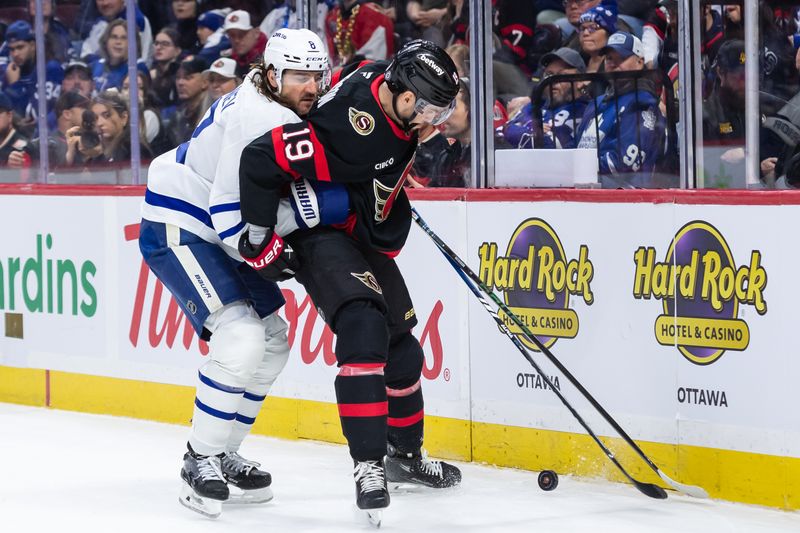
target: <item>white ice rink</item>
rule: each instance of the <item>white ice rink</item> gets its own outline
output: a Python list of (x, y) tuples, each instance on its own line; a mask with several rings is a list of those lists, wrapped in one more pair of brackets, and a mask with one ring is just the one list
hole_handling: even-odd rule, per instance
[[(274, 500), (268, 504), (233, 507), (225, 506), (221, 518), (212, 521), (181, 507), (177, 500), (180, 483), (178, 473), (189, 428), (136, 420), (20, 406), (0, 403), (0, 531), (11, 533), (48, 532), (225, 533), (344, 532), (374, 530), (354, 511), (354, 490), (346, 448), (342, 446), (250, 436), (242, 449), (243, 456), (261, 461), (273, 475)], [(453, 490), (393, 493), (392, 505), (384, 514), (382, 532), (491, 532), (498, 531), (639, 533), (644, 532), (721, 533), (800, 532), (800, 514), (716, 501), (700, 501), (671, 493), (667, 501), (650, 500), (630, 486), (561, 477), (559, 487), (549, 494), (538, 489), (535, 473), (459, 463), (464, 473), (464, 485)]]

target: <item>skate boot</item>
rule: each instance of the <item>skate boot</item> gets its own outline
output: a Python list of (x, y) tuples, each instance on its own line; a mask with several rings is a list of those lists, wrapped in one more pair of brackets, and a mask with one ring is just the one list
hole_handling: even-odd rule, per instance
[(205, 456), (195, 453), (189, 445), (189, 450), (184, 456), (184, 464), (181, 470), (181, 477), (184, 482), (179, 498), (180, 503), (188, 508), (211, 518), (220, 516), (222, 503), (229, 498), (229, 490), (223, 475), (220, 456)]
[(356, 504), (359, 509), (364, 510), (370, 523), (376, 527), (380, 527), (382, 516), (382, 510), (390, 505), (390, 498), (387, 487), (383, 460), (376, 461), (354, 461), (354, 474), (356, 489)]
[(387, 447), (386, 470), (387, 481), (394, 484), (404, 484), (408, 483), (435, 488), (444, 488), (456, 486), (461, 482), (461, 472), (457, 467), (442, 461), (429, 459), (425, 450), (421, 449), (414, 453), (401, 453), (389, 443)]
[(242, 457), (236, 452), (226, 452), (221, 458), (222, 472), (227, 482), (238, 490), (232, 493), (226, 503), (237, 504), (263, 503), (271, 500), (273, 496), (270, 486), (272, 481), (270, 473), (259, 469), (260, 464), (256, 462), (247, 460)]

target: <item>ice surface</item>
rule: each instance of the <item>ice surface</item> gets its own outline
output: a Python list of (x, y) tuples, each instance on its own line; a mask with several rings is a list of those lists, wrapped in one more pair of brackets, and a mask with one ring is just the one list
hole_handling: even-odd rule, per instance
[[(179, 470), (189, 428), (138, 420), (29, 407), (0, 403), (0, 474), (0, 531), (21, 533), (58, 531), (159, 533), (248, 532), (345, 532), (373, 530), (355, 510), (351, 463), (345, 447), (305, 441), (287, 441), (250, 435), (240, 452), (247, 458), (259, 461), (273, 474), (274, 501), (262, 505), (224, 506), (222, 516), (214, 521), (181, 507), (177, 500), (180, 487)], [(465, 480), (460, 488), (441, 491), (428, 490), (394, 493), (390, 508), (384, 512), (382, 532), (493, 532), (497, 531), (638, 533), (645, 532), (719, 533), (728, 532), (800, 532), (800, 514), (716, 501), (700, 501), (671, 492), (668, 501), (649, 500), (631, 486), (562, 476), (555, 492), (543, 492), (537, 486), (536, 473), (461, 463)]]

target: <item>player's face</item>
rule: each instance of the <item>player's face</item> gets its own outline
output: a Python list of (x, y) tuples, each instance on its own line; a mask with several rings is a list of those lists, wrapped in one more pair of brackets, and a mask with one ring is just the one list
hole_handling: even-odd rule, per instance
[(109, 142), (121, 134), (127, 123), (128, 116), (127, 112), (119, 113), (114, 109), (102, 103), (94, 103), (91, 108), (97, 117), (97, 128), (99, 133), (105, 142)]
[(12, 60), (17, 66), (22, 66), (30, 61), (32, 61), (35, 56), (35, 45), (34, 41), (16, 41), (8, 45), (9, 53)]
[(444, 128), (443, 132), (445, 136), (455, 138), (463, 136), (470, 130), (469, 111), (467, 104), (462, 98), (460, 93), (456, 100), (456, 105), (454, 111), (444, 124)]
[(282, 85), (280, 95), (298, 115), (304, 116), (308, 113), (320, 94), (320, 87), (323, 81), (324, 74), (320, 71), (300, 71), (286, 69), (282, 74)]
[(214, 72), (208, 73), (209, 92), (213, 99), (216, 99), (225, 94), (226, 94), (236, 88), (236, 78), (228, 78)]
[(111, 64), (117, 64), (127, 59), (128, 46), (127, 31), (125, 27), (121, 25), (113, 27), (107, 42), (106, 49)]

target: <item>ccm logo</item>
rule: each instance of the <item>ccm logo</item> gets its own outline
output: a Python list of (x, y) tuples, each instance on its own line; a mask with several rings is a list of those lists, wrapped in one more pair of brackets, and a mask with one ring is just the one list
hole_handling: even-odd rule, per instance
[(377, 170), (381, 170), (386, 168), (394, 164), (394, 158), (391, 158), (388, 160), (377, 164), (373, 167)]
[(247, 261), (251, 267), (257, 270), (264, 268), (273, 262), (280, 254), (283, 248), (283, 241), (279, 238), (274, 238), (270, 249), (266, 251), (267, 252), (257, 259)]

